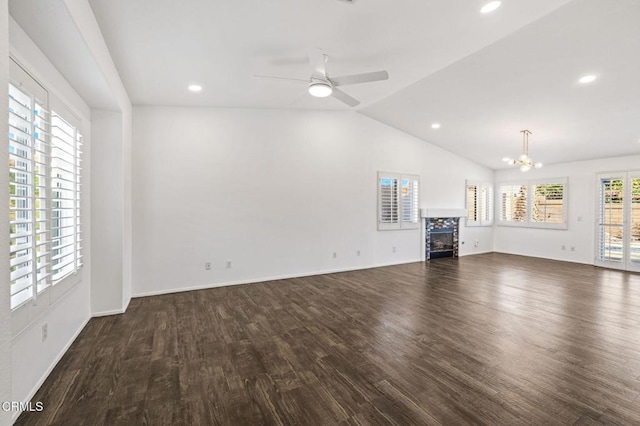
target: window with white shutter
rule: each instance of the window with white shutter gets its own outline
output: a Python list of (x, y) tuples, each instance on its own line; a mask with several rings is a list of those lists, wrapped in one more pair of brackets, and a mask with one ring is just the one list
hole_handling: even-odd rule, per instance
[(9, 83), (9, 155), (9, 179), (10, 279), (10, 295), (12, 308), (17, 306), (35, 297), (37, 292), (46, 287), (49, 261), (49, 244), (47, 198), (48, 118), (46, 107), (48, 100), (48, 92), (20, 69), (15, 69), (16, 65), (12, 63), (12, 76), (16, 73), (16, 80)]
[(467, 182), (466, 187), (467, 216), (466, 221), (466, 226), (492, 226), (493, 222), (493, 186), (489, 183), (481, 183)]
[(396, 177), (380, 176), (379, 181), (379, 226), (389, 226), (395, 228), (393, 225), (399, 224), (399, 181)]
[(513, 183), (504, 183), (499, 185), (499, 225), (563, 229), (567, 229), (567, 188), (568, 184), (566, 178), (556, 178), (544, 180), (532, 180)]
[(419, 177), (414, 175), (405, 175), (394, 173), (378, 172), (378, 230), (405, 229), (415, 229), (419, 227)]
[(531, 185), (531, 198), (530, 221), (533, 223), (556, 224), (562, 224), (564, 221), (564, 191), (565, 187), (564, 183), (542, 183)]
[(10, 64), (9, 103), (9, 150), (8, 154), (9, 172), (10, 285), (11, 307), (13, 309), (37, 298), (39, 293), (58, 282), (67, 275), (77, 271), (80, 266), (80, 178), (81, 174), (78, 126), (64, 125), (60, 115), (48, 111), (49, 93), (12, 60)]
[(526, 183), (521, 184), (500, 184), (500, 220), (501, 224), (511, 223), (522, 224), (527, 222), (527, 213), (528, 205), (527, 201), (528, 197), (528, 187)]
[(54, 284), (75, 271), (81, 266), (80, 215), (80, 171), (81, 137), (68, 112), (65, 120), (64, 112), (52, 109), (51, 120), (51, 229), (52, 271)]

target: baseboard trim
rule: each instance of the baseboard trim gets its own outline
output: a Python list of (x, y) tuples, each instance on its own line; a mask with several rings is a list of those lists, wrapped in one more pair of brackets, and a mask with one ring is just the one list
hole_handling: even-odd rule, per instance
[(126, 307), (122, 309), (117, 309), (113, 310), (96, 312), (92, 313), (92, 317), (101, 317), (113, 315), (122, 314), (126, 311)]
[(244, 280), (207, 284), (203, 285), (177, 288), (137, 293), (132, 294), (132, 298), (136, 298), (176, 293), (190, 291), (209, 289), (213, 288), (257, 283), (306, 277), (329, 274), (356, 271), (412, 263), (423, 262), (419, 259), (404, 261), (358, 267), (344, 268), (331, 270), (310, 272), (310, 273), (291, 274)]
[(486, 251), (481, 251), (469, 253), (459, 254), (459, 257), (462, 257), (475, 255), (484, 254), (488, 254), (493, 252), (492, 250), (488, 250)]
[[(85, 327), (91, 318), (92, 317), (87, 317), (82, 323), (75, 332), (72, 337), (62, 349), (29, 393), (27, 397), (23, 402), (26, 403), (30, 402), (40, 388), (44, 382), (49, 376), (58, 363), (61, 359), (66, 353), (70, 347)], [(12, 422), (15, 422), (22, 413), (21, 411), (17, 411), (12, 413)]]
[(569, 263), (573, 263), (585, 265), (595, 266), (593, 262), (589, 262), (577, 260), (562, 259), (562, 258), (543, 256), (537, 256), (529, 254), (501, 251), (495, 250), (492, 252), (503, 254), (534, 258), (550, 260)]

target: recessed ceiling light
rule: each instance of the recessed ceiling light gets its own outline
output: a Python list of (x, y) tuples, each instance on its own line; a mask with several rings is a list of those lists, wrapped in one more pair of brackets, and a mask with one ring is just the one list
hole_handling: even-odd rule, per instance
[(496, 9), (500, 7), (501, 3), (501, 1), (491, 1), (483, 6), (480, 11), (480, 12), (484, 14), (489, 13), (496, 10)]
[(434, 123), (430, 126), (434, 129), (438, 129), (442, 126), (438, 123)]
[(202, 86), (194, 84), (188, 86), (188, 90), (192, 92), (198, 92), (202, 90)]
[(585, 75), (579, 79), (579, 82), (584, 84), (589, 83), (590, 83), (596, 80), (597, 76), (593, 75)]

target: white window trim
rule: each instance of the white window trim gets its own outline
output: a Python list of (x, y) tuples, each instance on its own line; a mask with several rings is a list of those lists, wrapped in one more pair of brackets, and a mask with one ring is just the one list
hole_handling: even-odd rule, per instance
[[(553, 229), (564, 230), (568, 229), (568, 210), (569, 180), (567, 176), (560, 178), (552, 178), (525, 180), (509, 181), (501, 182), (496, 185), (495, 208), (496, 222), (498, 226), (549, 229)], [(536, 222), (531, 221), (532, 205), (532, 187), (536, 185), (543, 185), (546, 184), (563, 184), (563, 199), (562, 222), (557, 224)], [(503, 186), (527, 186), (526, 215), (526, 221), (520, 222), (502, 220), (502, 199), (501, 195)]]
[[(466, 181), (465, 190), (465, 209), (467, 213), (466, 221), (465, 225), (468, 227), (488, 227), (493, 226), (494, 220), (494, 211), (493, 207), (494, 203), (494, 190), (493, 183), (476, 181)], [(474, 186), (477, 188), (484, 188), (488, 194), (486, 201), (485, 209), (488, 217), (486, 220), (481, 219), (477, 220), (470, 219), (468, 212), (469, 211), (468, 198), (468, 190), (470, 186)], [(481, 201), (480, 199), (476, 198), (476, 210), (477, 212)]]
[[(419, 229), (421, 225), (420, 211), (419, 207), (420, 179), (419, 175), (406, 174), (389, 172), (378, 172), (376, 184), (377, 186), (377, 222), (379, 231), (394, 230)], [(386, 223), (381, 221), (382, 211), (382, 201), (381, 186), (380, 181), (384, 178), (394, 179), (398, 180), (397, 218), (397, 222), (391, 223)], [(408, 180), (414, 182), (417, 186), (415, 203), (412, 207), (413, 213), (413, 220), (410, 222), (403, 221), (403, 205), (400, 193), (402, 189), (402, 180)]]

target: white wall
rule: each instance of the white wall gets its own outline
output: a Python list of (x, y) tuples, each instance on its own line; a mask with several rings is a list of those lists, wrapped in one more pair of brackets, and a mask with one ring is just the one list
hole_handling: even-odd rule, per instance
[[(491, 171), (355, 112), (331, 112), (159, 107), (135, 107), (134, 111), (133, 186), (134, 296), (281, 277), (419, 261), (422, 243), (419, 230), (376, 231), (376, 171), (411, 173), (421, 175), (421, 206), (436, 208), (464, 208), (465, 179), (493, 180)], [(463, 230), (463, 238), (480, 238), (490, 246), (492, 228)], [(465, 244), (461, 254), (468, 254), (474, 247)], [(212, 262), (212, 271), (204, 270), (204, 262)], [(227, 259), (232, 261), (232, 268), (225, 268)]]
[[(130, 300), (132, 281), (131, 258), (132, 243), (131, 218), (131, 176), (132, 106), (96, 20), (88, 0), (57, 0), (70, 19), (54, 25), (66, 25), (70, 22), (79, 37), (72, 35), (65, 39), (62, 34), (69, 35), (69, 31), (57, 31), (56, 27), (47, 26), (47, 32), (39, 28), (35, 31), (56, 39), (57, 43), (42, 43), (47, 46), (53, 45), (47, 53), (57, 58), (67, 57), (79, 64), (92, 64), (87, 67), (78, 67), (83, 73), (79, 78), (76, 73), (68, 78), (78, 83), (78, 91), (91, 101), (92, 115), (97, 116), (97, 125), (102, 127), (91, 132), (99, 139), (93, 143), (101, 151), (93, 154), (98, 159), (108, 156), (111, 162), (109, 166), (99, 165), (92, 173), (94, 185), (93, 192), (95, 200), (115, 200), (114, 204), (102, 203), (95, 214), (100, 221), (98, 229), (105, 238), (95, 238), (99, 243), (92, 252), (94, 270), (92, 287), (94, 314), (101, 315), (124, 311)], [(118, 185), (110, 185), (108, 181), (117, 181)], [(110, 167), (119, 171), (115, 176)], [(109, 120), (119, 132), (114, 132)], [(115, 270), (119, 276), (115, 279)], [(113, 193), (114, 188), (120, 192)], [(110, 192), (102, 192), (103, 188)]]
[[(600, 172), (640, 169), (640, 155), (550, 165), (523, 174), (517, 169), (500, 170), (495, 173), (495, 181), (497, 186), (500, 182), (527, 179), (569, 177), (568, 230), (561, 230), (505, 227), (495, 226), (494, 251), (589, 264), (593, 264), (595, 252), (596, 198), (596, 174)], [(566, 245), (566, 250), (561, 249), (562, 245)], [(575, 251), (571, 251), (571, 246), (575, 247)]]
[[(10, 290), (9, 286), (2, 284), (0, 288), (0, 402), (11, 400), (11, 327)], [(8, 42), (9, 26), (8, 0), (0, 0), (0, 111), (8, 111), (8, 92), (9, 48)], [(9, 282), (9, 251), (5, 248), (9, 247), (9, 226), (0, 226), (0, 249), (0, 282), (4, 283)], [(8, 161), (0, 161), (0, 188), (9, 188), (9, 179)], [(11, 424), (11, 413), (0, 410), (0, 425), (6, 425)], [(2, 201), (0, 205), (0, 215), (5, 221), (9, 216), (9, 203)], [(0, 135), (8, 135), (8, 120), (3, 118), (0, 122)], [(8, 140), (5, 136), (0, 141), (0, 152), (8, 153)], [(6, 118), (6, 113), (2, 116)]]
[[(82, 280), (66, 293), (49, 304), (46, 297), (41, 298), (37, 307), (27, 316), (28, 321), (24, 323), (25, 311), (31, 306), (25, 306), (12, 313), (14, 333), (11, 343), (12, 360), (11, 401), (28, 401), (86, 323), (90, 317), (90, 270), (91, 266), (90, 253), (91, 246), (90, 221), (90, 180), (86, 179), (83, 191), (83, 204), (85, 223), (84, 235), (85, 265), (81, 273)], [(91, 147), (90, 129), (90, 110), (81, 98), (16, 23), (10, 20), (10, 36), (11, 54), (42, 84), (58, 97), (77, 115), (81, 117), (85, 151), (84, 172), (86, 176), (90, 175), (91, 164), (89, 154)], [(48, 323), (48, 338), (42, 343), (41, 336), (41, 326)], [(9, 262), (1, 261), (2, 269)], [(2, 103), (6, 98), (6, 93), (2, 98)], [(7, 163), (1, 163), (3, 168)], [(17, 322), (21, 323), (16, 327)]]
[(121, 230), (123, 226), (123, 200), (122, 136), (122, 114), (119, 112), (92, 110), (92, 138), (94, 145), (92, 151), (93, 173), (92, 192), (100, 195), (92, 198), (92, 207), (93, 217), (91, 233), (94, 238), (93, 250), (94, 258), (99, 259), (92, 266), (92, 287), (91, 300), (93, 314), (121, 313), (123, 309), (123, 264), (122, 253), (123, 238)]

